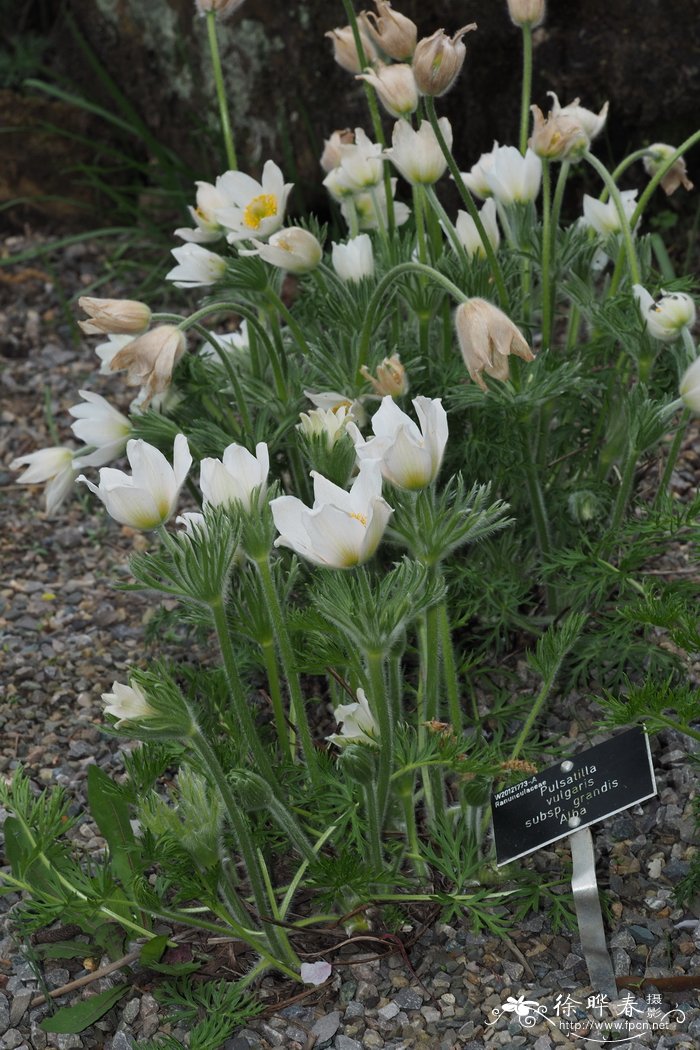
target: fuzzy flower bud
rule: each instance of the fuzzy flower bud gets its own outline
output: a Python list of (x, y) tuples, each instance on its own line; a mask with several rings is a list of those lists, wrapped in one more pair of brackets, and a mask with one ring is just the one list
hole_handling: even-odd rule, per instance
[(88, 335), (105, 333), (124, 334), (142, 333), (148, 326), (151, 318), (151, 309), (141, 301), (80, 297), (79, 307), (88, 314), (88, 320), (78, 322), (83, 332)]
[(363, 12), (360, 16), (360, 23), (377, 46), (387, 55), (397, 61), (405, 61), (411, 58), (416, 47), (417, 35), (417, 27), (413, 21), (399, 12), (393, 10), (389, 0), (374, 0), (378, 14), (371, 12)]
[(545, 14), (545, 0), (507, 0), (508, 6), (509, 14), (513, 23), (518, 26), (527, 26), (534, 27), (540, 24), (544, 20)]
[(470, 376), (484, 391), (488, 389), (482, 377), (483, 372), (495, 379), (505, 382), (509, 377), (509, 366), (508, 357), (512, 353), (526, 361), (534, 361), (534, 355), (520, 331), (506, 314), (489, 302), (479, 298), (472, 298), (458, 306), (455, 315), (455, 326), (462, 354)]
[(204, 16), (213, 11), (222, 21), (235, 12), (242, 4), (245, 0), (196, 0), (196, 6), (199, 14)]
[(418, 90), (411, 66), (404, 64), (377, 66), (376, 71), (369, 70), (360, 74), (356, 79), (362, 79), (371, 85), (376, 91), (383, 105), (388, 112), (395, 117), (405, 117), (416, 111), (418, 104)]
[(408, 393), (409, 385), (405, 369), (400, 360), (399, 355), (395, 354), (385, 359), (377, 366), (375, 379), (364, 364), (360, 370), (362, 375), (372, 386), (375, 393), (382, 398), (388, 395), (394, 398)]
[[(335, 61), (347, 72), (357, 74), (361, 72), (363, 65), (358, 54), (353, 31), (351, 25), (327, 31), (324, 36), (331, 38), (333, 44)], [(361, 40), (366, 60), (371, 63), (379, 57), (375, 45), (364, 30), (359, 26)]]
[[(660, 184), (668, 197), (680, 186), (690, 192), (693, 188), (693, 184), (688, 178), (686, 165), (683, 157), (678, 157), (662, 178)], [(648, 155), (644, 157), (643, 162), (645, 170), (648, 175), (653, 176), (667, 161), (676, 152), (673, 146), (661, 143), (656, 143), (649, 146)]]
[(587, 150), (590, 144), (589, 138), (582, 126), (576, 119), (561, 112), (556, 114), (552, 110), (546, 119), (538, 106), (534, 104), (531, 108), (534, 122), (532, 135), (528, 141), (529, 147), (539, 156), (546, 159), (562, 161), (579, 157)]
[(466, 47), (461, 38), (466, 34), (477, 29), (477, 25), (473, 23), (461, 28), (451, 39), (446, 35), (443, 29), (439, 29), (429, 37), (418, 42), (413, 59), (413, 71), (418, 88), (422, 94), (437, 97), (443, 95), (452, 87), (462, 68), (466, 55)]
[(354, 132), (350, 129), (346, 129), (334, 131), (329, 139), (324, 140), (324, 149), (320, 159), (320, 164), (324, 172), (329, 173), (341, 164), (342, 155), (340, 147), (346, 145), (352, 145), (354, 142)]

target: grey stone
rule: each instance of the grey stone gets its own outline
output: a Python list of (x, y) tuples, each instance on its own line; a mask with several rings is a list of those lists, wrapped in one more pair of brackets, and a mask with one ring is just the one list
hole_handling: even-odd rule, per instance
[(226, 1041), (223, 1045), (222, 1050), (251, 1050), (251, 1045), (245, 1037), (238, 1035)]
[(261, 1032), (264, 1038), (274, 1047), (282, 1046), (284, 1042), (284, 1037), (283, 1033), (276, 1029), (266, 1022), (262, 1022), (260, 1026)]
[(58, 989), (70, 981), (70, 974), (68, 969), (60, 967), (46, 972), (45, 977), (47, 986), (52, 989)]
[(311, 1031), (316, 1037), (317, 1045), (319, 1049), (329, 1044), (337, 1032), (340, 1025), (341, 1016), (340, 1011), (334, 1011), (318, 1019), (312, 1027)]
[(377, 1016), (382, 1021), (389, 1021), (394, 1018), (400, 1011), (399, 1005), (394, 1001), (379, 1009)]
[(347, 1022), (364, 1016), (365, 1010), (363, 1004), (353, 999), (347, 1006), (344, 1015), (344, 1021)]
[(644, 944), (651, 945), (655, 943), (657, 938), (651, 930), (647, 927), (639, 925), (630, 925), (628, 929), (636, 944)]
[(124, 1007), (122, 1014), (122, 1019), (125, 1024), (130, 1025), (135, 1021), (139, 1014), (140, 1006), (140, 999), (136, 997), (129, 1000)]
[(15, 1050), (23, 1041), (23, 1036), (19, 1030), (15, 1028), (8, 1029), (0, 1040), (0, 1046), (5, 1050)]
[(35, 993), (31, 990), (25, 989), (16, 994), (13, 999), (10, 1010), (9, 1023), (9, 1027), (15, 1027), (21, 1020), (28, 1008), (31, 1001)]
[(285, 1033), (287, 1039), (302, 1043), (302, 1044), (307, 1041), (307, 1032), (292, 1023), (286, 1028)]
[(83, 1042), (79, 1035), (72, 1033), (67, 1033), (65, 1034), (59, 1034), (57, 1039), (59, 1050), (76, 1050), (83, 1047)]
[(364, 980), (359, 980), (356, 991), (356, 998), (367, 1007), (373, 1007), (377, 1006), (380, 998), (376, 985), (370, 983)]
[(368, 1030), (363, 1037), (363, 1046), (369, 1050), (378, 1050), (384, 1046), (384, 1041), (380, 1035), (374, 1030)]
[(362, 1044), (356, 1040), (345, 1035), (337, 1035), (333, 1045), (334, 1050), (362, 1050)]
[(421, 1012), (427, 1024), (435, 1023), (441, 1019), (441, 1015), (440, 1011), (430, 1006), (425, 1006), (421, 1008)]
[(10, 1026), (10, 1005), (7, 998), (4, 994), (0, 993), (0, 1035), (4, 1033)]
[(111, 1050), (132, 1050), (134, 1043), (132, 1036), (123, 1031), (117, 1031), (112, 1039)]
[(420, 1009), (423, 1003), (423, 997), (421, 992), (413, 988), (408, 987), (402, 989), (393, 997), (396, 1004), (401, 1008), (405, 1010), (416, 1010)]
[(45, 1050), (47, 1043), (47, 1034), (41, 1029), (36, 1021), (31, 1021), (30, 1034), (31, 1044), (34, 1050)]

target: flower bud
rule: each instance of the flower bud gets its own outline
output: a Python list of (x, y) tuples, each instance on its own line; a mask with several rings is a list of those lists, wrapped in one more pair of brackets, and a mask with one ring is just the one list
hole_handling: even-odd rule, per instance
[(362, 79), (371, 85), (376, 91), (386, 110), (395, 117), (404, 117), (410, 115), (418, 108), (418, 92), (412, 68), (408, 64), (379, 65), (375, 71), (369, 70), (359, 75), (356, 79)]
[(563, 116), (574, 119), (583, 129), (590, 141), (594, 139), (602, 130), (605, 124), (609, 107), (607, 100), (598, 114), (580, 105), (580, 99), (576, 98), (570, 103), (562, 107), (555, 92), (548, 90), (547, 95), (553, 99), (550, 116)]
[(141, 333), (148, 327), (151, 317), (151, 309), (141, 301), (80, 297), (78, 306), (90, 316), (88, 320), (78, 322), (83, 332), (88, 335), (105, 333), (124, 334)]
[(429, 37), (423, 39), (417, 44), (413, 59), (413, 71), (418, 88), (422, 94), (438, 97), (446, 93), (452, 86), (460, 72), (466, 56), (466, 46), (461, 40), (465, 34), (477, 28), (476, 24), (472, 23), (462, 28), (451, 38), (446, 35), (443, 29), (439, 29)]
[(590, 141), (581, 124), (575, 119), (562, 113), (549, 112), (547, 119), (537, 105), (531, 106), (534, 122), (532, 135), (528, 141), (528, 146), (541, 158), (563, 161), (581, 156), (589, 147)]
[(351, 744), (344, 749), (339, 758), (339, 763), (349, 779), (361, 785), (366, 785), (372, 781), (375, 775), (375, 759), (373, 751), (370, 747), (356, 744)]
[(229, 781), (233, 790), (240, 800), (243, 808), (249, 811), (261, 810), (268, 807), (273, 798), (272, 789), (263, 778), (249, 771), (239, 770), (229, 774)]
[(697, 358), (686, 371), (683, 376), (680, 383), (680, 395), (686, 407), (696, 414), (700, 413), (700, 358)]
[(305, 437), (321, 439), (330, 450), (346, 433), (346, 425), (353, 417), (347, 406), (343, 405), (334, 410), (329, 408), (316, 408), (307, 413), (300, 413), (300, 422), (295, 426)]
[[(668, 197), (680, 186), (690, 192), (693, 188), (693, 184), (688, 178), (686, 165), (683, 157), (678, 157), (662, 178), (660, 184)], [(648, 155), (644, 157), (643, 162), (646, 173), (652, 177), (676, 151), (672, 146), (661, 143), (655, 143), (648, 147)]]
[(399, 355), (395, 354), (389, 358), (385, 358), (376, 368), (376, 378), (371, 375), (366, 365), (361, 366), (361, 375), (371, 384), (376, 394), (381, 397), (389, 395), (394, 398), (404, 395), (409, 392), (409, 384), (405, 369), (400, 360)]
[[(356, 74), (361, 72), (363, 65), (358, 54), (353, 31), (351, 25), (341, 28), (336, 28), (325, 33), (333, 42), (335, 61), (348, 72)], [(360, 25), (359, 27), (361, 40), (366, 60), (372, 64), (378, 57), (377, 49)]]
[(683, 329), (694, 326), (696, 316), (696, 307), (693, 299), (684, 292), (663, 292), (659, 300), (655, 301), (648, 291), (640, 285), (633, 285), (633, 292), (647, 329), (650, 335), (663, 342), (672, 342), (681, 336)]
[(196, 6), (199, 14), (203, 16), (212, 11), (222, 20), (224, 20), (236, 11), (242, 4), (245, 0), (196, 0)]
[(360, 16), (360, 23), (377, 46), (387, 55), (393, 59), (400, 62), (410, 59), (416, 47), (417, 27), (413, 21), (399, 12), (393, 10), (389, 0), (374, 0), (378, 15), (371, 12), (363, 12)]
[(508, 6), (509, 14), (513, 23), (518, 26), (527, 26), (534, 27), (540, 24), (544, 20), (545, 14), (545, 0), (507, 0)]
[(368, 234), (360, 234), (344, 244), (333, 242), (332, 247), (332, 263), (335, 271), (342, 280), (348, 283), (356, 283), (374, 275), (374, 260), (372, 242)]
[(301, 275), (309, 272), (316, 268), (321, 261), (323, 253), (322, 246), (312, 233), (300, 227), (288, 227), (275, 232), (266, 244), (255, 239), (251, 239), (260, 258), (272, 265), (293, 274)]
[(534, 361), (534, 355), (520, 331), (506, 314), (489, 302), (479, 298), (472, 298), (458, 306), (455, 315), (455, 326), (462, 354), (470, 376), (484, 391), (488, 389), (482, 377), (483, 372), (495, 379), (505, 382), (509, 377), (509, 366), (508, 357), (512, 353), (526, 361)]
[(320, 159), (320, 164), (324, 172), (329, 173), (340, 165), (342, 157), (340, 147), (344, 145), (350, 145), (354, 143), (354, 134), (351, 129), (335, 130), (329, 139), (324, 140), (324, 149)]

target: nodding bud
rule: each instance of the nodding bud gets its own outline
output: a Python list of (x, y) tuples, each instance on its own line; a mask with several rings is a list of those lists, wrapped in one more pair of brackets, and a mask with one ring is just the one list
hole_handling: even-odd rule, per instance
[(545, 16), (545, 0), (507, 0), (509, 13), (512, 21), (515, 25), (522, 27), (529, 26), (532, 28), (541, 24)]
[(320, 160), (320, 165), (325, 172), (329, 173), (340, 165), (342, 157), (341, 145), (352, 145), (355, 139), (354, 132), (347, 128), (346, 129), (334, 131), (329, 139), (324, 140), (324, 148)]
[[(681, 156), (677, 158), (661, 179), (661, 186), (668, 197), (681, 186), (688, 191), (693, 190), (693, 184), (688, 177), (685, 159)], [(648, 147), (648, 155), (643, 158), (644, 169), (648, 175), (653, 176), (670, 158), (676, 151), (674, 147), (664, 143), (655, 143)]]
[(359, 75), (356, 79), (363, 79), (375, 89), (383, 105), (388, 112), (395, 117), (405, 117), (415, 112), (418, 106), (418, 92), (413, 72), (411, 66), (406, 64), (380, 65), (374, 71), (368, 70)]
[(413, 59), (413, 71), (418, 88), (422, 94), (437, 97), (441, 96), (452, 87), (462, 68), (466, 55), (466, 47), (461, 38), (467, 33), (477, 29), (477, 25), (473, 23), (462, 28), (451, 38), (446, 35), (443, 29), (439, 29), (429, 37), (418, 42)]
[(381, 397), (388, 395), (394, 398), (406, 394), (409, 388), (408, 377), (398, 355), (395, 354), (385, 359), (376, 367), (376, 379), (364, 364), (360, 370), (362, 375), (372, 386), (375, 393)]
[(480, 298), (472, 298), (458, 306), (455, 315), (455, 324), (459, 345), (470, 376), (484, 391), (488, 390), (482, 376), (484, 372), (493, 378), (502, 381), (509, 379), (509, 365), (508, 358), (511, 353), (526, 361), (534, 361), (534, 355), (521, 332), (505, 313), (489, 302)]
[(590, 140), (581, 123), (576, 119), (561, 112), (557, 113), (550, 112), (546, 119), (538, 106), (534, 105), (530, 107), (534, 119), (532, 135), (528, 141), (528, 146), (539, 156), (546, 159), (562, 161), (579, 157), (590, 147)]
[(229, 775), (229, 781), (234, 792), (238, 797), (244, 810), (254, 811), (267, 808), (273, 798), (272, 790), (266, 781), (261, 777), (249, 771), (239, 770)]
[(81, 297), (78, 304), (88, 315), (88, 320), (78, 322), (80, 328), (86, 334), (140, 334), (150, 325), (151, 315), (150, 307), (140, 301)]
[(415, 50), (417, 38), (417, 26), (412, 20), (392, 8), (389, 0), (374, 0), (378, 13), (362, 12), (360, 16), (361, 24), (376, 45), (387, 55), (397, 61), (409, 60)]
[[(364, 64), (359, 57), (354, 34), (351, 26), (329, 30), (324, 35), (332, 40), (335, 60), (340, 66), (348, 72), (356, 74), (361, 72)], [(361, 41), (364, 52), (364, 57), (367, 62), (373, 63), (378, 57), (378, 52), (373, 42), (360, 25), (359, 29)]]

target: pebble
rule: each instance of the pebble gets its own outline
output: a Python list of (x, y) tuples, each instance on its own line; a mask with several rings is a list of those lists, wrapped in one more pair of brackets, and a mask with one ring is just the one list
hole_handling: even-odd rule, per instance
[(337, 1032), (340, 1025), (341, 1016), (340, 1011), (333, 1011), (316, 1021), (311, 1029), (312, 1034), (316, 1036), (316, 1044), (320, 1050), (324, 1047), (328, 1045)]
[(337, 1035), (333, 1045), (334, 1050), (362, 1050), (362, 1044), (355, 1039), (344, 1035)]

